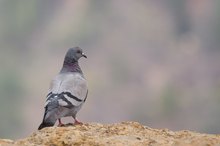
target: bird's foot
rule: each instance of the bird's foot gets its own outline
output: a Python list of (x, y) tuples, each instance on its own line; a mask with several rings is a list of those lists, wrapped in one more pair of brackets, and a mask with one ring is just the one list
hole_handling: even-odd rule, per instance
[(62, 123), (59, 123), (58, 126), (59, 127), (61, 127), (66, 126)]
[(84, 124), (76, 119), (75, 120), (74, 125), (81, 125)]
[(62, 127), (65, 126), (61, 121), (61, 119), (58, 119), (59, 125), (58, 123), (58, 127)]

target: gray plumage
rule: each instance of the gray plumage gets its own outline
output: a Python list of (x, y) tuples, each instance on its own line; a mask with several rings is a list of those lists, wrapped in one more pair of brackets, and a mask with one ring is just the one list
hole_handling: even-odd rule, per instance
[(87, 58), (82, 51), (82, 49), (78, 47), (74, 47), (69, 49), (65, 56), (63, 66), (59, 74), (52, 80), (46, 100), (45, 107), (45, 111), (42, 123), (41, 124), (38, 129), (40, 130), (41, 129), (45, 127), (53, 126), (57, 120), (63, 117), (72, 116), (76, 121), (76, 115), (77, 113), (80, 109), (85, 101), (87, 97), (88, 91), (86, 79), (85, 79), (81, 69), (78, 63), (78, 60), (82, 57), (83, 57)]

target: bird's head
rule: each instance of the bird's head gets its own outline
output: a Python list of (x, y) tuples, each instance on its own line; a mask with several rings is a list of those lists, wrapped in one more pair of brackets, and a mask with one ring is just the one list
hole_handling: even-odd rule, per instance
[(73, 62), (77, 61), (82, 57), (88, 58), (87, 57), (86, 55), (85, 55), (80, 47), (72, 47), (74, 48), (70, 48), (67, 52), (65, 57), (65, 61), (70, 63)]

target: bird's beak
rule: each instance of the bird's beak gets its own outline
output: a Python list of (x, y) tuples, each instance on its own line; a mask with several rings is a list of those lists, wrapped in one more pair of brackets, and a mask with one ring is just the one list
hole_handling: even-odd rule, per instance
[(82, 56), (86, 58), (88, 57), (83, 53), (82, 52)]

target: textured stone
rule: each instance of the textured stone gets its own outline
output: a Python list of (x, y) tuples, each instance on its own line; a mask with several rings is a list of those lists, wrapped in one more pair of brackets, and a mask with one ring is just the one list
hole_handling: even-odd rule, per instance
[[(30, 135), (29, 137), (15, 141), (8, 141), (8, 144), (12, 145), (27, 146), (43, 145), (54, 146), (69, 146), (73, 145), (76, 146), (82, 145), (87, 146), (117, 146), (148, 146), (146, 145), (155, 146), (162, 146), (160, 145), (169, 146), (220, 146), (220, 135), (202, 134), (185, 130), (181, 131), (174, 132), (167, 129), (153, 129), (142, 125), (136, 122), (124, 122), (116, 124), (106, 124), (92, 123), (80, 125), (64, 127), (53, 127), (45, 128)], [(0, 145), (2, 141), (6, 142), (2, 140), (0, 141)]]

